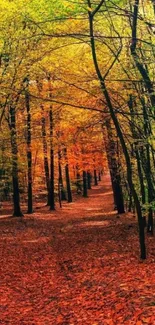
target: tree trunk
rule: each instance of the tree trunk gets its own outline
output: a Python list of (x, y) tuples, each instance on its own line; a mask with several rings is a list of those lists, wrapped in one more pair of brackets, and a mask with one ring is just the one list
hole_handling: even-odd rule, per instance
[(132, 203), (133, 200), (131, 192), (129, 192), (129, 199), (128, 208), (128, 212), (131, 212), (132, 211), (133, 201)]
[(153, 212), (151, 206), (149, 209), (148, 215), (148, 219), (147, 232), (151, 234), (152, 236), (153, 234), (153, 225), (154, 227), (153, 220)]
[(121, 183), (120, 175), (115, 171), (114, 167), (113, 166), (112, 172), (113, 186), (113, 190), (115, 194), (113, 195), (115, 195), (114, 199), (116, 206), (116, 208), (119, 214), (123, 214), (125, 212), (124, 207), (124, 202), (122, 190)]
[(141, 252), (141, 258), (144, 259), (146, 258), (145, 238), (144, 229), (144, 224), (142, 214), (141, 207), (136, 190), (135, 189), (132, 177), (132, 170), (130, 158), (126, 145), (120, 126), (117, 118), (114, 112), (114, 111), (108, 92), (105, 86), (104, 81), (102, 85), (103, 92), (107, 102), (111, 115), (113, 121), (117, 132), (117, 134), (120, 140), (125, 158), (126, 162), (127, 170), (127, 176), (128, 182), (132, 195), (134, 199), (138, 217), (139, 231), (139, 236)]
[[(54, 182), (55, 181), (54, 176), (54, 152), (53, 135), (54, 128), (53, 117), (53, 112), (52, 105), (50, 105), (49, 114), (50, 133), (50, 179), (49, 183), (50, 185), (50, 189), (49, 202), (50, 210), (55, 210), (55, 203)], [(51, 81), (51, 77), (50, 72), (47, 77), (48, 85), (49, 94), (49, 98), (52, 98), (52, 92)]]
[(116, 209), (117, 210), (119, 214), (123, 214), (125, 212), (124, 205), (123, 193), (121, 184), (121, 180), (120, 175), (118, 163), (116, 157), (117, 148), (117, 144), (113, 134), (113, 132), (111, 124), (111, 120), (108, 118), (107, 120), (106, 118), (105, 124), (107, 132), (107, 139), (105, 138), (104, 129), (103, 132), (103, 136), (105, 144), (106, 153), (107, 155), (108, 165), (110, 172), (112, 186), (114, 199), (114, 209)]
[(61, 200), (66, 200), (66, 195), (63, 183), (62, 171), (61, 162), (61, 152), (59, 148), (58, 153), (58, 162), (59, 176), (60, 192), (60, 196)]
[[(147, 183), (148, 191), (148, 203), (151, 204), (155, 197), (153, 182), (151, 176), (151, 165), (149, 153), (149, 147), (147, 144), (146, 149), (146, 156), (143, 149), (143, 147), (140, 151), (140, 155), (142, 163), (142, 165), (146, 179)], [(148, 218), (148, 226), (147, 230), (152, 234), (153, 234), (153, 212), (151, 212), (152, 208), (150, 205), (149, 209)]]
[(143, 206), (146, 202), (145, 193), (145, 188), (143, 178), (143, 174), (141, 164), (139, 153), (137, 149), (136, 150), (136, 155), (137, 165), (139, 178), (140, 184), (141, 193), (142, 201)]
[(95, 168), (94, 171), (94, 185), (97, 186), (98, 184), (97, 177), (97, 173)]
[[(142, 197), (142, 203), (144, 204), (146, 203), (145, 196), (145, 190), (143, 180), (142, 169), (143, 167), (144, 174), (147, 182), (148, 192), (148, 203), (151, 204), (155, 197), (155, 192), (153, 182), (154, 184), (153, 176), (151, 170), (152, 170), (151, 165), (151, 159), (150, 155), (151, 155), (149, 142), (147, 143), (145, 147), (141, 147), (139, 151), (136, 148), (136, 156), (138, 163), (138, 168), (140, 181)], [(141, 100), (142, 108), (143, 112), (143, 116), (144, 134), (147, 140), (152, 133), (151, 126), (149, 122), (149, 119), (144, 97), (142, 97)], [(148, 217), (148, 224), (147, 231), (150, 232), (153, 236), (153, 213), (151, 205), (149, 208)], [(130, 100), (129, 102), (132, 109), (132, 99), (130, 95)], [(133, 110), (130, 111), (133, 113)], [(142, 163), (142, 167), (141, 169), (141, 165)]]
[(13, 107), (12, 105), (10, 108), (10, 128), (11, 142), (12, 160), (12, 174), (13, 192), (13, 201), (14, 209), (13, 216), (22, 217), (23, 215), (21, 211), (20, 204), (19, 184), (18, 175), (18, 151), (16, 135), (16, 118), (15, 114), (16, 114), (14, 105)]
[(133, 104), (133, 99), (131, 94), (128, 103), (129, 108), (131, 116), (131, 120), (130, 125), (132, 136), (135, 142), (134, 143), (133, 152), (133, 156), (135, 152), (135, 155), (137, 163), (138, 176), (139, 178), (141, 192), (142, 202), (143, 206), (146, 202), (145, 197), (145, 189), (143, 179), (143, 173), (141, 165), (141, 161), (138, 148), (138, 144), (139, 134), (137, 134), (135, 127), (134, 109)]
[(68, 161), (67, 152), (67, 148), (64, 148), (64, 155), (66, 163), (65, 167), (66, 183), (67, 189), (68, 203), (72, 202), (72, 195), (70, 182), (69, 169)]
[(27, 157), (28, 175), (28, 209), (27, 213), (31, 214), (32, 212), (33, 214), (33, 203), (32, 186), (32, 158), (31, 141), (31, 120), (30, 103), (29, 92), (28, 87), (28, 83), (27, 86), (25, 89), (25, 102), (27, 113)]
[(41, 121), (42, 127), (42, 136), (43, 148), (44, 164), (45, 178), (46, 182), (47, 194), (47, 205), (50, 205), (50, 178), (49, 171), (48, 154), (47, 146), (46, 133), (46, 121), (44, 115), (44, 109), (43, 105), (41, 105), (42, 115)]
[(88, 170), (87, 172), (87, 185), (88, 189), (91, 189), (91, 174)]
[(87, 192), (87, 175), (86, 171), (83, 171), (83, 197), (88, 197)]
[(61, 197), (61, 190), (60, 177), (58, 180), (58, 192), (59, 204), (60, 208), (62, 208)]
[[(126, 163), (127, 171), (127, 176), (128, 182), (132, 195), (134, 199), (138, 217), (139, 231), (139, 237), (141, 254), (141, 258), (144, 259), (146, 258), (145, 238), (144, 229), (144, 225), (141, 208), (137, 193), (134, 186), (132, 175), (132, 170), (130, 158), (126, 145), (120, 125), (117, 117), (115, 114), (111, 100), (103, 77), (102, 76), (98, 63), (97, 57), (96, 54), (96, 50), (94, 34), (94, 29), (93, 22), (94, 16), (99, 9), (103, 2), (102, 0), (95, 11), (89, 10), (88, 13), (89, 19), (90, 37), (91, 47), (94, 66), (96, 71), (96, 73), (100, 82), (101, 89), (103, 94), (113, 122), (117, 133), (117, 135), (120, 141), (124, 155)], [(88, 0), (88, 7), (91, 8), (91, 2), (92, 1)]]
[(52, 107), (50, 106), (49, 116), (50, 124), (50, 196), (49, 200), (50, 210), (55, 210), (55, 204), (54, 187), (54, 157), (53, 140), (53, 116)]
[[(148, 203), (152, 203), (153, 200), (154, 202), (155, 196), (154, 181), (153, 176), (151, 170), (152, 170), (151, 165), (151, 158), (152, 150), (149, 149), (151, 149), (149, 143), (147, 143), (146, 148), (146, 162), (144, 162), (144, 166), (143, 167), (147, 182), (148, 188)], [(145, 104), (145, 100), (143, 97), (142, 102), (143, 113), (144, 125), (144, 132), (147, 139), (152, 133), (151, 127), (149, 123), (149, 119), (146, 106)], [(153, 235), (153, 230), (154, 224), (152, 207), (150, 206), (148, 214), (148, 223), (147, 232)], [(154, 164), (154, 159), (153, 162)]]

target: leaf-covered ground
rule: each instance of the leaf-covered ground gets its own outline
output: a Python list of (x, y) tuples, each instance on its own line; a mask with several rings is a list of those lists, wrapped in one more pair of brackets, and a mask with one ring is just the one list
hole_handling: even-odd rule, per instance
[(0, 298), (0, 325), (8, 324), (13, 325), (124, 325), (155, 325), (155, 243), (154, 238), (147, 236), (147, 260), (142, 262), (139, 258), (139, 245), (136, 219), (131, 215), (118, 216), (113, 210), (112, 194), (108, 176), (98, 186), (89, 191), (89, 198), (79, 198), (73, 203), (69, 204), (65, 203), (62, 209), (58, 208), (55, 212), (49, 212), (48, 208), (37, 209), (33, 215), (27, 215), (21, 220), (17, 218), (0, 218), (0, 269), (1, 273)]

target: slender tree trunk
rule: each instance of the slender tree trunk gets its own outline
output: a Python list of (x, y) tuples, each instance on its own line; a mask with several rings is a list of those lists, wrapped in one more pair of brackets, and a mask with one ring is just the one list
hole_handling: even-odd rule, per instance
[[(54, 176), (54, 150), (53, 137), (54, 127), (53, 116), (53, 112), (52, 105), (50, 105), (49, 114), (50, 133), (50, 179), (49, 184), (50, 182), (50, 189), (49, 202), (50, 210), (55, 210), (55, 195), (54, 190), (55, 186), (54, 185), (55, 181)], [(49, 94), (49, 98), (52, 98), (52, 90), (51, 81), (51, 77), (50, 72), (47, 77), (48, 85)]]
[[(151, 164), (149, 148), (149, 144), (147, 144), (146, 149), (146, 155), (147, 159), (144, 166), (143, 166), (144, 168), (147, 182), (148, 190), (148, 203), (151, 205), (155, 198), (155, 192), (154, 188), (153, 183), (151, 172)], [(153, 235), (154, 222), (153, 217), (153, 213), (152, 206), (149, 207), (148, 218), (148, 223), (147, 232)]]
[[(90, 36), (91, 47), (94, 66), (95, 67), (96, 73), (100, 82), (102, 92), (104, 96), (113, 122), (119, 139), (121, 144), (125, 159), (127, 168), (127, 177), (129, 186), (133, 197), (135, 202), (138, 217), (139, 231), (140, 248), (141, 252), (141, 258), (144, 259), (146, 258), (145, 238), (144, 229), (144, 223), (142, 215), (141, 207), (136, 190), (135, 189), (132, 176), (132, 170), (130, 158), (126, 145), (120, 125), (116, 115), (115, 114), (113, 107), (105, 82), (103, 78), (99, 67), (96, 53), (96, 49), (94, 35), (94, 29), (93, 22), (94, 16), (104, 1), (101, 0), (99, 5), (98, 5), (96, 10), (93, 11), (91, 10), (88, 11), (89, 20)], [(91, 8), (91, 2), (92, 1), (88, 0), (88, 7)]]
[(137, 165), (139, 178), (140, 184), (141, 193), (142, 201), (143, 206), (146, 202), (145, 195), (145, 188), (143, 178), (143, 174), (141, 164), (139, 153), (139, 152), (136, 148), (136, 155)]
[(60, 177), (58, 180), (58, 190), (59, 204), (60, 208), (62, 208), (61, 197), (61, 188)]
[(18, 151), (16, 135), (16, 115), (15, 108), (14, 106), (10, 106), (10, 129), (11, 141), (12, 159), (12, 174), (13, 192), (13, 201), (14, 209), (13, 216), (22, 217), (23, 215), (21, 211), (20, 204), (19, 184), (18, 175)]
[(66, 195), (64, 187), (62, 174), (61, 159), (61, 152), (59, 148), (58, 153), (58, 162), (59, 176), (60, 192), (60, 193), (61, 200), (66, 200)]
[(99, 170), (98, 176), (98, 180), (101, 181), (101, 172)]
[(83, 171), (83, 197), (88, 197), (87, 190), (87, 175), (86, 171)]
[(50, 106), (49, 116), (50, 124), (50, 196), (49, 200), (50, 210), (55, 210), (55, 203), (54, 186), (54, 157), (53, 140), (53, 116), (52, 107)]
[(133, 150), (134, 153), (133, 154), (135, 153), (137, 163), (137, 167), (139, 179), (141, 192), (142, 202), (142, 204), (144, 204), (146, 203), (145, 196), (145, 189), (143, 179), (143, 174), (141, 165), (141, 161), (138, 148), (138, 144), (137, 139), (139, 139), (139, 135), (136, 133), (135, 124), (134, 112), (133, 101), (132, 95), (131, 94), (128, 103), (129, 108), (131, 116), (131, 121), (130, 125), (132, 136), (135, 141), (134, 147)]
[[(146, 149), (146, 156), (143, 149), (143, 147), (140, 151), (140, 155), (142, 163), (142, 165), (146, 179), (147, 183), (148, 193), (148, 203), (151, 204), (155, 197), (155, 195), (151, 172), (151, 165), (149, 153), (149, 147), (147, 144)], [(150, 205), (148, 216), (148, 229), (147, 227), (148, 232), (153, 235), (153, 212), (151, 212), (152, 208)]]
[[(154, 201), (155, 197), (154, 180), (154, 178), (152, 172), (151, 160), (152, 150), (149, 143), (147, 143), (145, 149), (142, 148), (141, 151), (141, 157), (142, 165), (146, 179), (148, 188), (148, 203), (150, 204)], [(147, 139), (153, 134), (152, 131), (149, 119), (148, 112), (145, 102), (145, 98), (143, 97), (142, 96), (141, 100), (143, 112), (143, 116), (144, 132), (146, 139)], [(151, 206), (149, 207), (148, 216), (148, 225), (147, 230), (152, 236), (153, 234), (153, 229), (154, 225), (153, 218), (153, 211)], [(154, 161), (153, 159), (153, 163), (154, 165)]]
[[(46, 121), (45, 116), (44, 107), (41, 103), (40, 107), (41, 109), (41, 114), (42, 114), (41, 118), (42, 134), (43, 153), (44, 168), (46, 185), (47, 193), (47, 204), (53, 211), (53, 204), (51, 200), (51, 192), (50, 185), (51, 187), (50, 171), (48, 159), (48, 153), (46, 135)], [(37, 79), (36, 81), (38, 90), (39, 97), (43, 90), (43, 86), (42, 82)], [(49, 97), (51, 97), (51, 91), (50, 78), (51, 77), (47, 78), (49, 87)], [(50, 130), (50, 147), (51, 149), (52, 142), (51, 137), (54, 137), (53, 136), (53, 130)], [(50, 119), (50, 112), (49, 114), (49, 121)], [(50, 157), (50, 163), (51, 161), (51, 156)], [(50, 124), (50, 127), (53, 127), (53, 125), (51, 126)], [(50, 155), (51, 155), (51, 151), (50, 150)], [(52, 110), (52, 108), (49, 109)], [(51, 115), (52, 117), (52, 112)], [(51, 135), (52, 133), (52, 136)]]
[(25, 102), (27, 113), (27, 157), (28, 175), (28, 212), (29, 214), (33, 213), (33, 202), (32, 185), (32, 157), (31, 140), (31, 118), (30, 105), (30, 101), (29, 94), (28, 83), (27, 86), (25, 89)]
[(127, 170), (127, 176), (128, 182), (132, 195), (134, 199), (138, 217), (139, 231), (139, 236), (141, 252), (141, 258), (144, 259), (146, 258), (145, 238), (144, 229), (144, 223), (142, 215), (141, 207), (136, 190), (135, 189), (132, 177), (132, 170), (130, 158), (126, 145), (119, 123), (115, 114), (113, 108), (109, 95), (104, 83), (103, 82), (102, 88), (104, 84), (103, 92), (105, 97), (107, 101), (108, 106), (117, 132), (117, 134), (120, 140), (125, 158), (126, 162)]
[(88, 170), (87, 172), (87, 183), (88, 189), (91, 189), (91, 174)]
[(94, 185), (97, 186), (98, 184), (97, 176), (97, 172), (95, 168), (94, 171)]
[(72, 197), (71, 186), (70, 182), (69, 167), (67, 153), (67, 148), (64, 148), (64, 155), (66, 163), (65, 167), (66, 181), (67, 189), (68, 203), (72, 202)]
[[(115, 194), (115, 198), (114, 198), (116, 206), (116, 208), (119, 214), (123, 214), (125, 211), (124, 206), (124, 202), (122, 190), (121, 183), (120, 175), (115, 172), (114, 168), (113, 167), (112, 173), (113, 185), (113, 189)], [(115, 173), (115, 177), (114, 175)]]
[(113, 134), (113, 132), (111, 124), (111, 120), (108, 118), (105, 122), (107, 133), (107, 139), (105, 138), (104, 129), (103, 132), (103, 136), (105, 144), (106, 153), (107, 155), (108, 165), (110, 172), (112, 186), (114, 199), (114, 209), (116, 209), (117, 210), (119, 214), (123, 214), (125, 212), (124, 205), (123, 193), (122, 189), (121, 182), (120, 174), (118, 164), (116, 157), (117, 148), (117, 144)]
[(129, 196), (129, 201), (128, 208), (128, 212), (131, 212), (132, 210), (132, 206), (133, 204), (132, 199), (132, 195), (130, 191)]
[(149, 209), (148, 215), (148, 219), (147, 232), (151, 234), (152, 236), (153, 234), (154, 223), (153, 220), (153, 211), (151, 207)]
[(47, 194), (47, 205), (50, 205), (50, 175), (49, 171), (48, 154), (47, 144), (46, 135), (46, 121), (44, 115), (44, 109), (43, 105), (41, 105), (42, 115), (41, 119), (42, 129), (42, 136), (43, 148), (44, 164), (45, 178), (46, 182)]

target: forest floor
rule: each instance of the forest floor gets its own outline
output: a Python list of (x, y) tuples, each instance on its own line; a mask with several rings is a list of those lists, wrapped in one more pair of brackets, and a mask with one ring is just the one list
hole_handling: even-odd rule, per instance
[(119, 217), (113, 209), (113, 200), (109, 177), (105, 175), (104, 180), (90, 190), (88, 198), (78, 197), (72, 204), (63, 203), (63, 209), (57, 207), (56, 211), (50, 212), (47, 207), (36, 209), (34, 214), (27, 215), (23, 218), (0, 218), (0, 225), (0, 325), (77, 325), (155, 325), (155, 241), (153, 237), (146, 236), (147, 252), (147, 260), (143, 261), (139, 259), (139, 246), (137, 224), (135, 217), (131, 214), (124, 214)]

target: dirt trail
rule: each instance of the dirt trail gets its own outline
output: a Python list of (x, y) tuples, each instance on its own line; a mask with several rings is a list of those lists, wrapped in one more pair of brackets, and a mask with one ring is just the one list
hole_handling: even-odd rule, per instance
[(141, 262), (139, 258), (139, 245), (136, 220), (130, 215), (124, 215), (119, 217), (113, 209), (113, 200), (108, 176), (105, 176), (103, 181), (96, 187), (89, 191), (89, 198), (79, 198), (71, 204), (63, 203), (63, 208), (50, 213), (47, 207), (36, 211), (32, 216), (26, 215), (23, 220), (16, 219), (0, 219), (0, 267), (1, 275), (0, 298), (0, 325), (85, 325), (155, 325), (155, 284), (154, 273), (155, 269), (154, 238), (148, 237), (147, 244), (149, 248), (147, 261)]

